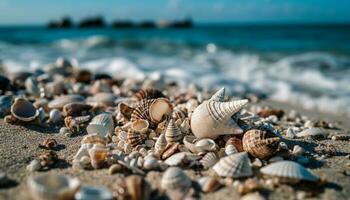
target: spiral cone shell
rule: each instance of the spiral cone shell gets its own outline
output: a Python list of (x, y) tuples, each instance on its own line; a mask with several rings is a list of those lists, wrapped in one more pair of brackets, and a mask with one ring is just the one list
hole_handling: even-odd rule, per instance
[(178, 142), (182, 140), (183, 135), (173, 119), (171, 119), (166, 130), (165, 135), (166, 140), (170, 143), (174, 142)]
[(225, 97), (225, 89), (224, 87), (222, 88), (215, 93), (210, 99), (210, 100), (219, 102), (223, 102)]
[(156, 141), (155, 146), (155, 153), (161, 155), (163, 153), (167, 146), (167, 143), (164, 132), (163, 134), (160, 135)]
[(276, 153), (278, 146), (278, 145), (280, 138), (275, 136), (271, 133), (266, 132), (264, 131), (253, 129), (254, 130), (247, 131), (244, 135), (242, 141), (243, 139), (243, 149), (251, 155), (257, 158), (262, 159), (266, 159), (272, 156)]

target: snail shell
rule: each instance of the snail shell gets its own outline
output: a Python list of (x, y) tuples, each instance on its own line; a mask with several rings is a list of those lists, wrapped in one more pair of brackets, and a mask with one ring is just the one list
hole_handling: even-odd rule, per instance
[(165, 134), (166, 141), (170, 143), (177, 142), (181, 141), (183, 136), (180, 129), (179, 128), (175, 123), (176, 122), (172, 119), (171, 119), (168, 125)]
[(155, 146), (155, 153), (159, 155), (161, 155), (164, 151), (166, 148), (168, 143), (167, 143), (164, 132), (163, 134), (160, 135), (156, 141)]

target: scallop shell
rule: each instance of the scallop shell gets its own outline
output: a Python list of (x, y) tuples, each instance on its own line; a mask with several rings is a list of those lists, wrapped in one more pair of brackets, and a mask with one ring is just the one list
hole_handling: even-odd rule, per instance
[(225, 154), (227, 155), (231, 155), (237, 153), (238, 153), (238, 151), (234, 145), (230, 144), (231, 145), (227, 145), (225, 148)]
[(313, 138), (321, 137), (325, 137), (329, 134), (328, 131), (327, 131), (323, 128), (310, 128), (306, 129), (296, 134), (297, 137), (315, 137)]
[(230, 134), (241, 134), (242, 130), (231, 117), (234, 114), (240, 110), (244, 105), (248, 103), (248, 100), (245, 99), (243, 100), (228, 102), (205, 101), (196, 108), (193, 113), (191, 117), (191, 129), (194, 135), (198, 138), (209, 138), (216, 139), (219, 135)]
[(219, 181), (217, 179), (212, 177), (207, 176), (205, 177), (201, 177), (198, 181), (198, 182), (200, 186), (202, 191), (206, 193), (208, 193), (216, 191), (221, 185)]
[(106, 136), (113, 133), (114, 131), (114, 123), (112, 115), (109, 113), (103, 113), (94, 117), (87, 127), (86, 129), (89, 135), (90, 134), (94, 134), (96, 133), (102, 136)]
[(242, 140), (243, 142), (243, 147), (246, 152), (255, 157), (261, 159), (266, 159), (274, 155), (277, 151), (280, 138), (275, 136), (272, 134), (264, 131), (253, 129), (254, 130), (247, 131), (244, 135)]
[(131, 115), (131, 121), (136, 121), (134, 120), (141, 119), (148, 120), (151, 128), (156, 127), (157, 124), (163, 121), (166, 117), (167, 116), (169, 116), (173, 109), (172, 106), (168, 100), (164, 98), (159, 98), (157, 99), (143, 100), (139, 102), (138, 106), (134, 110)]
[(92, 106), (84, 103), (78, 102), (74, 102), (76, 103), (69, 103), (63, 106), (63, 115), (66, 116), (80, 116), (85, 114), (92, 109)]
[(52, 109), (62, 109), (66, 104), (76, 102), (82, 102), (84, 101), (84, 97), (79, 95), (62, 95), (57, 97), (53, 100), (49, 102), (48, 107)]
[(91, 134), (84, 136), (82, 140), (81, 141), (82, 146), (84, 144), (101, 144), (105, 146), (106, 144), (107, 146), (107, 138), (97, 134)]
[(189, 152), (181, 152), (174, 154), (165, 160), (164, 163), (165, 163), (170, 166), (178, 166), (182, 164), (187, 164), (193, 161), (200, 159), (200, 156), (193, 154)]
[(115, 101), (117, 100), (117, 96), (111, 93), (98, 93), (93, 96), (88, 98), (87, 101), (89, 103), (95, 106), (115, 106)]
[(63, 119), (60, 111), (56, 109), (52, 109), (50, 112), (49, 117), (49, 121), (55, 124), (57, 124), (61, 122), (62, 122)]
[(218, 159), (217, 155), (213, 152), (209, 152), (207, 153), (203, 156), (203, 158), (198, 162), (200, 162), (204, 169), (208, 169), (214, 165), (215, 165), (218, 160)]
[(301, 165), (295, 162), (291, 161), (278, 161), (280, 162), (275, 162), (264, 167), (260, 170), (263, 174), (271, 176), (279, 177), (280, 178), (285, 179), (285, 181), (290, 181), (292, 182), (301, 180), (310, 181), (318, 181), (319, 179), (318, 177), (314, 175)]
[(223, 102), (225, 98), (225, 89), (224, 87), (219, 90), (213, 95), (212, 96), (210, 99), (210, 100), (219, 102)]
[(102, 186), (83, 186), (75, 195), (75, 200), (111, 200), (113, 199), (113, 195), (111, 191), (107, 188)]
[(166, 191), (170, 191), (177, 190), (181, 191), (185, 193), (186, 192), (190, 189), (191, 185), (191, 181), (181, 168), (175, 167), (171, 167), (167, 169), (163, 175), (161, 182), (161, 188)]
[(165, 132), (165, 137), (167, 141), (167, 142), (171, 143), (174, 142), (178, 142), (182, 140), (183, 135), (173, 119), (172, 118), (168, 124), (167, 128)]
[(54, 200), (73, 199), (75, 192), (79, 189), (80, 183), (78, 179), (69, 177), (64, 175), (52, 173), (44, 173), (46, 174), (41, 174), (34, 177), (28, 178), (28, 186), (32, 195), (33, 199), (42, 200)]
[(245, 152), (240, 152), (242, 153), (239, 153), (228, 156), (222, 158), (213, 166), (213, 170), (220, 176), (225, 177), (231, 177), (236, 178), (247, 177), (253, 175), (253, 173), (248, 156), (249, 155)]
[(91, 160), (91, 164), (93, 168), (98, 169), (102, 168), (106, 163), (107, 154), (108, 152), (107, 148), (105, 148), (105, 146), (99, 144), (95, 144), (92, 148), (88, 150), (89, 155)]
[(146, 120), (140, 119), (136, 119), (138, 120), (133, 121), (131, 125), (131, 128), (136, 132), (143, 134), (147, 133), (149, 126), (149, 122)]
[(192, 152), (195, 153), (203, 153), (207, 152), (216, 151), (218, 150), (218, 145), (216, 145), (215, 141), (211, 139), (207, 138), (199, 139), (198, 140), (193, 136), (185, 136), (183, 140), (183, 142), (186, 148)]
[(165, 134), (161, 134), (156, 141), (154, 148), (155, 149), (155, 153), (159, 155), (161, 155), (164, 151), (166, 148), (168, 143), (167, 142), (165, 136)]
[(127, 138), (128, 144), (129, 144), (133, 147), (135, 147), (139, 145), (143, 144), (145, 138), (139, 133), (135, 132), (136, 131), (129, 130), (128, 133)]
[(12, 116), (19, 120), (24, 122), (28, 122), (32, 121), (39, 116), (39, 111), (34, 107), (32, 103), (23, 98), (16, 98), (14, 102), (11, 107), (11, 112)]
[(161, 91), (154, 89), (142, 89), (140, 90), (133, 95), (133, 98), (137, 100), (138, 101), (140, 101), (144, 99), (152, 99), (163, 98), (165, 97), (163, 93)]

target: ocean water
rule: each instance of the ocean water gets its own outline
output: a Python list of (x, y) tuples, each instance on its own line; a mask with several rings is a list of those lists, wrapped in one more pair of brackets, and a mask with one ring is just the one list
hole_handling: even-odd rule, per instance
[(240, 94), (248, 92), (255, 92), (266, 95), (274, 100), (299, 104), (306, 108), (341, 114), (350, 115), (350, 26), (263, 26), (199, 25), (191, 29), (126, 29), (122, 30), (112, 29), (89, 29), (49, 30), (42, 27), (0, 27), (0, 60), (6, 71), (11, 72), (41, 68), (47, 64), (55, 61), (58, 57), (65, 57), (72, 60), (77, 66), (100, 72), (107, 72), (117, 77), (132, 77), (138, 79), (142, 79), (148, 76), (161, 75), (168, 80), (175, 80), (184, 85), (194, 83), (208, 89), (213, 89), (225, 86), (231, 93)]

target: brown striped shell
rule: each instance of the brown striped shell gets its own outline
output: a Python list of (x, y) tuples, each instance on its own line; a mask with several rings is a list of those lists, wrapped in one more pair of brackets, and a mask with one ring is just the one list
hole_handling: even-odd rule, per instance
[(172, 119), (171, 119), (166, 130), (165, 135), (166, 140), (170, 143), (177, 142), (181, 141), (183, 137), (183, 135), (181, 131), (177, 125), (176, 125), (174, 120)]
[(181, 121), (181, 122), (186, 118), (188, 117), (188, 112), (186, 108), (184, 107), (175, 107), (173, 112), (172, 114), (172, 118), (176, 121), (180, 119)]
[(172, 113), (173, 107), (169, 101), (170, 100), (168, 100), (164, 98), (160, 98), (156, 99), (148, 99), (150, 100), (145, 99), (139, 102), (138, 106), (134, 110), (131, 115), (131, 121), (134, 121), (138, 119), (142, 119), (146, 120), (150, 123), (150, 127), (152, 128), (156, 127), (156, 125), (162, 121), (168, 116)]
[(142, 89), (140, 90), (133, 95), (133, 98), (138, 101), (140, 101), (144, 99), (151, 99), (164, 98), (165, 96), (162, 92), (156, 89)]
[(264, 131), (253, 129), (254, 130), (247, 131), (244, 135), (242, 140), (243, 142), (243, 149), (251, 155), (257, 158), (262, 159), (266, 159), (272, 156), (276, 153), (278, 146), (278, 145), (280, 138), (271, 133), (266, 132)]
[(127, 138), (127, 142), (133, 147), (135, 147), (139, 145), (143, 144), (145, 138), (144, 137), (144, 136), (139, 133), (136, 132), (132, 130), (129, 130), (128, 133)]
[(225, 147), (229, 145), (234, 145), (238, 152), (242, 152), (244, 151), (243, 146), (242, 139), (241, 139), (237, 137), (232, 137), (228, 140), (227, 141), (225, 145)]

